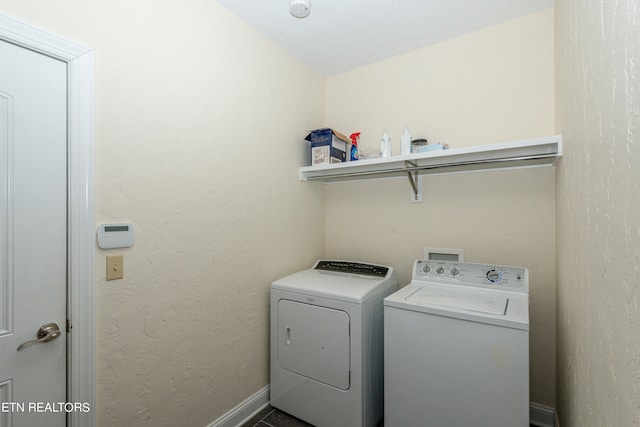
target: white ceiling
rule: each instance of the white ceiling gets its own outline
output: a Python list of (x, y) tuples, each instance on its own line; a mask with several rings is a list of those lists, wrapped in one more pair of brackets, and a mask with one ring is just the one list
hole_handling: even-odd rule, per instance
[(467, 33), (554, 6), (554, 0), (311, 0), (311, 14), (305, 19), (294, 18), (289, 12), (289, 0), (217, 0), (222, 4), (301, 61), (324, 76), (333, 75)]

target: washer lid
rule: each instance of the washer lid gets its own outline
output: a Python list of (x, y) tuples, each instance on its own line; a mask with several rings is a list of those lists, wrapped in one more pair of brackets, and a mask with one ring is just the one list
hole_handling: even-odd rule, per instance
[(406, 298), (407, 302), (415, 304), (427, 304), (470, 311), (485, 314), (500, 315), (505, 316), (509, 300), (507, 297), (495, 295), (470, 295), (463, 293), (442, 289), (435, 289), (422, 287)]
[(415, 281), (384, 299), (385, 306), (471, 321), (525, 330), (529, 330), (528, 294), (492, 290), (450, 286), (436, 283), (428, 283)]

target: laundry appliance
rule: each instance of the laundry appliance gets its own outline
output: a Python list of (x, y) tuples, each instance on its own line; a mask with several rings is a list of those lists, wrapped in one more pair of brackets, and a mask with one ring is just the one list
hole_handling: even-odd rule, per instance
[(426, 426), (529, 427), (529, 273), (525, 268), (446, 261), (417, 260), (414, 264), (411, 283), (384, 299), (385, 365), (385, 427)]
[(376, 426), (383, 417), (384, 379), (383, 344), (384, 312), (383, 299), (398, 289), (397, 274), (392, 267), (347, 261), (320, 260), (310, 269), (299, 272), (273, 282), (271, 289), (271, 330), (270, 371), (271, 375), (270, 394), (271, 405), (317, 427), (335, 427)]

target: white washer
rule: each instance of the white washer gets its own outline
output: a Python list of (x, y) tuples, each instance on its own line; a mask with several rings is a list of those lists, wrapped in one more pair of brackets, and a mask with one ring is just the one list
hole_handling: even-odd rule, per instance
[(529, 328), (528, 269), (522, 268), (455, 262), (419, 260), (414, 263), (412, 282), (384, 300), (385, 370), (385, 427), (431, 426), (442, 427), (470, 426), (479, 427), (529, 427)]
[(376, 426), (382, 418), (384, 393), (383, 378), (383, 316), (384, 312), (383, 299), (398, 289), (397, 275), (391, 267), (344, 261), (318, 261), (313, 268), (287, 276), (274, 282), (271, 289), (271, 353), (270, 368), (271, 374), (270, 395), (271, 405), (318, 427), (357, 426)]

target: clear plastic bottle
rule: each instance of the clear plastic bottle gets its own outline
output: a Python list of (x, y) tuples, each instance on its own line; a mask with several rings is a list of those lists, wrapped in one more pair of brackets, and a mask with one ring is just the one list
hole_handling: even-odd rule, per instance
[(383, 132), (381, 139), (380, 146), (380, 151), (381, 157), (391, 157), (392, 153), (391, 146), (391, 140), (387, 129), (384, 129)]
[(412, 148), (411, 144), (412, 144), (411, 134), (407, 125), (405, 125), (401, 136), (401, 155), (406, 155), (411, 154)]

